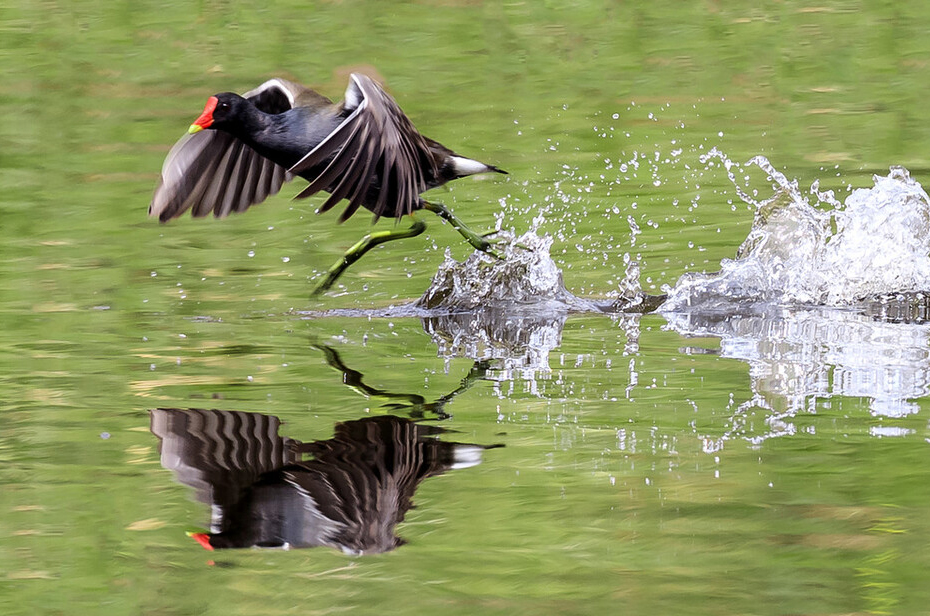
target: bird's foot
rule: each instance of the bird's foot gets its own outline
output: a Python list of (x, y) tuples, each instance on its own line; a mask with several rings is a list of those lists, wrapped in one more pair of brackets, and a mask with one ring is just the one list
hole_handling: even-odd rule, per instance
[(499, 260), (504, 260), (505, 256), (503, 250), (507, 243), (506, 241), (491, 241), (486, 238), (494, 235), (496, 232), (481, 235), (471, 232), (465, 233), (461, 233), (465, 238), (475, 249), (485, 253)]
[[(535, 252), (534, 249), (520, 242), (511, 242), (505, 239), (503, 239), (496, 242), (490, 243), (491, 245), (503, 248), (509, 246), (530, 252)], [(486, 239), (502, 233), (502, 229), (492, 230), (481, 235), (482, 238)]]

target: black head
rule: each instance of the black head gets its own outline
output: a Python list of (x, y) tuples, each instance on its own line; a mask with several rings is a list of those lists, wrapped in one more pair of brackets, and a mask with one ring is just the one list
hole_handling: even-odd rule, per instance
[(188, 132), (195, 133), (207, 128), (214, 129), (227, 129), (232, 126), (236, 118), (240, 116), (244, 106), (248, 105), (248, 101), (235, 93), (227, 92), (214, 95), (208, 99), (203, 112), (191, 126)]

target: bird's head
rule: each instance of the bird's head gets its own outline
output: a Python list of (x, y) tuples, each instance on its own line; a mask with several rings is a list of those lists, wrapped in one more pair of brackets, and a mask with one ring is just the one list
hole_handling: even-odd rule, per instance
[(241, 108), (248, 103), (244, 98), (234, 93), (227, 92), (211, 96), (207, 101), (202, 113), (190, 127), (189, 133), (193, 134), (207, 128), (214, 129), (222, 129), (241, 113)]

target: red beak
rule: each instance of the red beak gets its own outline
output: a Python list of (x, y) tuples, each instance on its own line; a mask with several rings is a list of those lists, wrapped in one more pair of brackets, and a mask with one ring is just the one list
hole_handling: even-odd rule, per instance
[(191, 126), (188, 133), (196, 133), (212, 125), (213, 121), (213, 113), (219, 100), (214, 96), (210, 96), (202, 113)]
[(199, 544), (207, 550), (212, 551), (215, 549), (210, 543), (210, 535), (206, 533), (190, 533), (189, 536), (196, 540)]

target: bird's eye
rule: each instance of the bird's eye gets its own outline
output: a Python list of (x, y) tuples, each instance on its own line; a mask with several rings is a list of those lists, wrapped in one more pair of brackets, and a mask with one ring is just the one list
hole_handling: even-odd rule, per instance
[(219, 106), (222, 109), (227, 109), (229, 108), (229, 104), (225, 102), (221, 102)]

